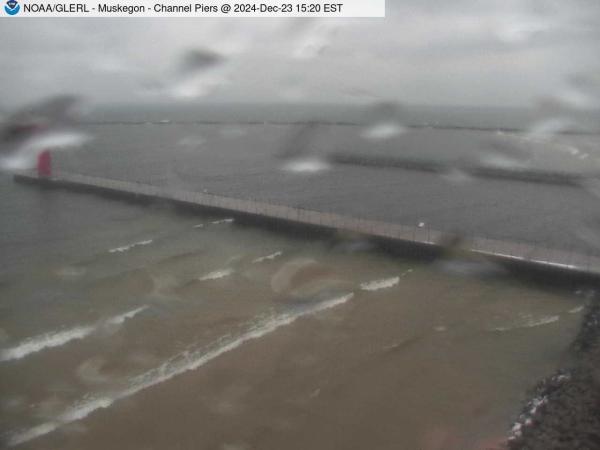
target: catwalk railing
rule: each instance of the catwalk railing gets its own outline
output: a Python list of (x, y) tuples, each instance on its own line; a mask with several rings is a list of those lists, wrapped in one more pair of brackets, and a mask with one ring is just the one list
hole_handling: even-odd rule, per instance
[[(41, 177), (34, 173), (27, 172), (14, 175), (17, 181), (77, 188), (86, 188), (104, 192), (160, 200), (171, 201), (192, 206), (215, 209), (234, 215), (242, 215), (289, 222), (296, 224), (356, 233), (376, 238), (407, 243), (435, 248), (440, 247), (451, 239), (453, 235), (422, 225), (406, 225), (352, 217), (334, 213), (311, 210), (245, 199), (239, 199), (202, 192), (189, 191), (141, 183), (68, 173), (59, 173), (49, 177)], [(575, 271), (600, 276), (600, 257), (575, 251), (567, 251), (549, 248), (536, 244), (478, 237), (465, 238), (461, 245), (464, 250), (510, 262), (521, 262), (536, 265)]]

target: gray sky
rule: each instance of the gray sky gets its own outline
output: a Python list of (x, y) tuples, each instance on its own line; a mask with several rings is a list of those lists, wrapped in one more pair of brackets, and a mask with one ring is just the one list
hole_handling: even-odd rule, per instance
[[(576, 76), (592, 80), (598, 88), (600, 41), (600, 8), (597, 1), (459, 0), (455, 1), (389, 0), (385, 19), (0, 19), (0, 56), (2, 63), (0, 74), (0, 104), (8, 107), (59, 93), (79, 93), (96, 102), (131, 101), (195, 100), (372, 102), (379, 100), (431, 104), (491, 105), (531, 105), (547, 97), (557, 96), (586, 103), (577, 86), (569, 82)], [(224, 55), (223, 63), (203, 71), (183, 73), (178, 69), (182, 56), (191, 50), (212, 51)]]

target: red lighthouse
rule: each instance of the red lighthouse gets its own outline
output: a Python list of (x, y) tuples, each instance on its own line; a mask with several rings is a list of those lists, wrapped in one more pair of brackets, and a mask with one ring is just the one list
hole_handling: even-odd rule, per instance
[(38, 155), (37, 162), (37, 173), (39, 177), (49, 177), (52, 175), (51, 164), (51, 155), (49, 150), (45, 150)]

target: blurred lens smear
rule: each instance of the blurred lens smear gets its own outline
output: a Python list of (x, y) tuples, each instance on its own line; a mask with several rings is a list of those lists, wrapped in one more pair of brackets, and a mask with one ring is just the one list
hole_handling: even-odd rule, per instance
[[(0, 19), (0, 183), (0, 329), (1, 375), (2, 443), (17, 444), (36, 439), (37, 448), (210, 448), (233, 449), (383, 447), (431, 450), (493, 448), (517, 413), (516, 400), (563, 360), (584, 303), (550, 289), (540, 291), (507, 279), (504, 267), (488, 261), (489, 252), (514, 261), (551, 247), (564, 268), (566, 256), (600, 256), (600, 0), (387, 0), (385, 18)], [(143, 207), (93, 196), (22, 188), (7, 181), (11, 172), (33, 169), (42, 154), (58, 171), (150, 184), (185, 199), (186, 191), (230, 197), (227, 204), (248, 208), (258, 226), (262, 212), (277, 211), (277, 223), (253, 227), (234, 214)], [(425, 262), (376, 252), (367, 232), (440, 245)], [(277, 232), (296, 220), (327, 227), (327, 233)], [(195, 377), (178, 376), (205, 366), (212, 368)], [(474, 256), (473, 241), (485, 249)]]

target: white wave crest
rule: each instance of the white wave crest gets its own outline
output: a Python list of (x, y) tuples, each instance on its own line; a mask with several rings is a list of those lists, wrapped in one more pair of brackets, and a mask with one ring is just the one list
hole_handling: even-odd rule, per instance
[(149, 307), (145, 305), (135, 309), (113, 317), (104, 322), (109, 325), (120, 325), (125, 322), (125, 321), (134, 317), (141, 312), (147, 309)]
[(217, 225), (219, 224), (230, 223), (234, 222), (234, 219), (232, 218), (225, 218), (227, 219), (215, 220), (217, 221), (212, 221), (211, 224)]
[(5, 349), (0, 352), (0, 361), (6, 361), (20, 359), (48, 348), (52, 348), (61, 346), (75, 340), (84, 339), (106, 325), (120, 325), (128, 319), (132, 318), (140, 312), (148, 307), (144, 306), (113, 317), (93, 325), (77, 326), (66, 330), (54, 331), (46, 333), (26, 339), (12, 348)]
[(264, 256), (257, 258), (252, 261), (254, 263), (260, 263), (268, 260), (272, 260), (282, 255), (283, 254), (281, 251), (277, 251), (277, 252)]
[(36, 336), (27, 339), (18, 344), (14, 347), (3, 350), (0, 354), (0, 361), (6, 361), (20, 359), (30, 354), (38, 352), (47, 348), (51, 348), (64, 345), (74, 340), (82, 339), (94, 332), (95, 326), (79, 326), (67, 330), (61, 331), (51, 332)]
[(249, 324), (248, 330), (236, 337), (226, 337), (215, 342), (207, 347), (192, 351), (185, 351), (176, 355), (157, 367), (130, 379), (125, 388), (111, 395), (101, 396), (84, 400), (77, 403), (58, 416), (55, 420), (36, 426), (24, 431), (12, 434), (8, 444), (14, 446), (36, 438), (51, 432), (62, 426), (84, 418), (96, 410), (109, 407), (115, 402), (133, 395), (145, 389), (167, 381), (183, 373), (197, 369), (224, 354), (237, 348), (250, 341), (258, 339), (275, 331), (280, 328), (291, 324), (300, 317), (311, 315), (344, 304), (353, 297), (353, 292), (312, 305), (305, 309), (273, 315)]
[(536, 319), (531, 318), (523, 321), (520, 321), (512, 325), (497, 327), (492, 330), (496, 331), (507, 331), (515, 329), (524, 328), (531, 328), (556, 322), (561, 318), (557, 315), (552, 316), (546, 316)]
[(231, 275), (234, 271), (230, 268), (220, 270), (211, 272), (199, 278), (200, 281), (214, 280), (226, 277)]
[(120, 253), (128, 251), (135, 247), (148, 245), (152, 243), (154, 241), (151, 239), (147, 240), (137, 242), (127, 245), (121, 247), (117, 247), (109, 250), (109, 253)]
[(400, 277), (396, 276), (391, 278), (376, 280), (372, 281), (363, 283), (360, 284), (360, 288), (365, 291), (374, 291), (387, 288), (393, 287), (399, 283)]

